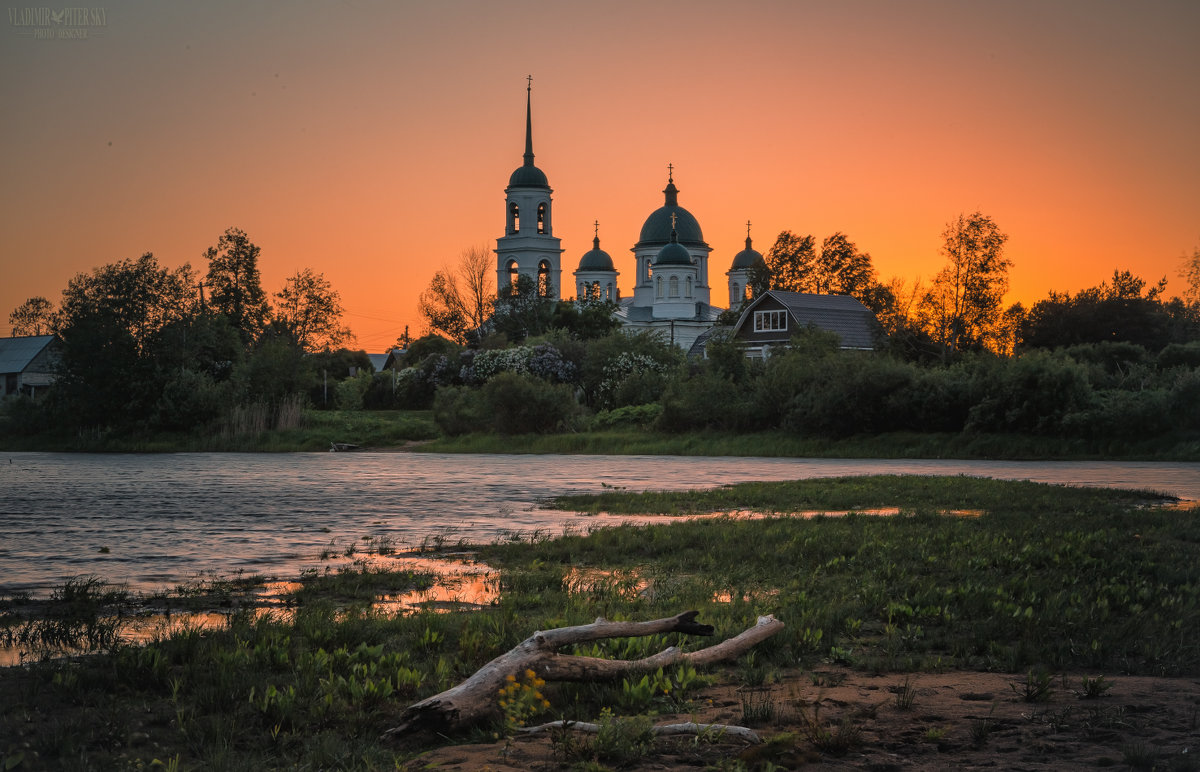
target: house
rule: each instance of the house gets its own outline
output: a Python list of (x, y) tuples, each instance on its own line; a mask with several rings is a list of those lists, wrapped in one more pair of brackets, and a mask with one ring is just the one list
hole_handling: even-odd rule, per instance
[(843, 295), (826, 295), (775, 290), (769, 290), (754, 299), (741, 314), (732, 331), (732, 336), (741, 343), (749, 358), (766, 358), (771, 347), (788, 345), (792, 337), (799, 331), (813, 326), (838, 335), (841, 349), (874, 350), (879, 332), (878, 324), (873, 313), (854, 297)]
[(0, 397), (21, 393), (36, 396), (47, 388), (54, 381), (59, 345), (55, 335), (41, 335), (4, 338), (0, 338)]

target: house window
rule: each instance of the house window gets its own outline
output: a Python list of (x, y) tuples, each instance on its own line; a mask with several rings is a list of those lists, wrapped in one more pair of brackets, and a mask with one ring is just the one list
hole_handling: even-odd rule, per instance
[(770, 310), (766, 311), (755, 311), (754, 328), (756, 332), (767, 331), (787, 331), (787, 312), (783, 310)]

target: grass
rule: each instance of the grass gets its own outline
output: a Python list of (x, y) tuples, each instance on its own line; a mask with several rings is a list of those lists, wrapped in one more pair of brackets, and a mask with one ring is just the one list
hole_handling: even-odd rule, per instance
[(24, 451), (157, 452), (238, 451), (275, 452), (328, 450), (331, 442), (345, 442), (371, 448), (401, 447), (412, 441), (424, 442), (421, 451), (454, 453), (750, 456), (856, 458), (1066, 459), (1193, 460), (1200, 458), (1200, 444), (1193, 435), (1161, 436), (1139, 441), (1093, 441), (1024, 435), (901, 432), (839, 439), (797, 436), (781, 432), (735, 433), (708, 431), (673, 434), (635, 428), (510, 437), (494, 434), (474, 434), (456, 437), (441, 436), (429, 411), (329, 411), (305, 410), (300, 419), (301, 428), (240, 433), (230, 437), (217, 430), (150, 434), (107, 434), (46, 433), (33, 436), (20, 436), (4, 430), (5, 418), (0, 415), (0, 450)]
[(217, 430), (205, 431), (83, 435), (67, 433), (49, 433), (32, 436), (19, 436), (4, 432), (0, 424), (0, 450), (25, 451), (110, 452), (268, 452), (328, 451), (333, 442), (359, 445), (365, 448), (389, 448), (431, 439), (439, 435), (429, 411), (327, 411), (307, 410), (302, 413), (300, 428), (272, 429), (228, 435)]
[[(373, 577), (365, 567), (311, 583), (311, 594), (281, 614), (232, 609), (225, 624), (212, 629), (178, 628), (141, 647), (103, 640), (94, 656), (43, 660), (0, 671), (0, 759), (22, 754), (22, 769), (146, 767), (176, 759), (178, 769), (391, 768), (414, 757), (416, 750), (379, 741), (403, 705), (452, 686), (538, 629), (610, 619), (650, 619), (697, 608), (721, 641), (752, 625), (759, 614), (772, 613), (787, 623), (783, 631), (755, 648), (753, 662), (724, 669), (725, 681), (765, 682), (758, 675), (840, 659), (868, 672), (969, 668), (1013, 673), (1111, 672), (1200, 676), (1200, 586), (1200, 519), (1195, 512), (1145, 507), (1150, 495), (974, 479), (873, 477), (731, 487), (671, 500), (647, 493), (641, 510), (710, 511), (761, 500), (779, 511), (901, 506), (900, 516), (683, 521), (479, 547), (479, 558), (499, 569), (500, 601), (471, 612), (389, 614), (360, 601), (369, 594), (421, 583), (422, 576)], [(592, 722), (623, 703), (650, 714), (667, 700), (686, 702), (696, 673), (665, 672), (618, 683), (552, 683), (542, 688), (546, 715)], [(613, 733), (563, 755), (612, 764), (644, 751), (641, 720), (609, 719)], [(675, 644), (690, 650), (714, 641), (663, 635), (582, 643), (575, 654), (636, 659)], [(812, 709), (805, 741), (826, 753), (841, 753), (863, 741), (857, 723), (830, 724)], [(122, 599), (86, 582), (61, 592), (58, 601), (86, 611), (90, 598)], [(16, 597), (0, 605), (5, 618), (27, 613), (30, 603)], [(498, 711), (497, 722), (466, 736), (480, 741), (505, 731)], [(572, 581), (580, 568), (602, 569), (612, 580)], [(957, 507), (982, 510), (980, 518), (958, 518), (936, 514)], [(983, 745), (992, 726), (983, 720), (972, 727), (972, 740)], [(630, 592), (628, 579), (634, 572), (649, 590)], [(1141, 749), (1130, 748), (1126, 763), (1143, 763)], [(640, 500), (629, 496), (619, 505), (635, 512)]]

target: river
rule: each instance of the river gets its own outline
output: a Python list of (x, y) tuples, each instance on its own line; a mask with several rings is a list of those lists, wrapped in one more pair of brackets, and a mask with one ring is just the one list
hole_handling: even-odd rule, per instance
[(322, 556), (384, 543), (399, 551), (430, 538), (482, 542), (535, 531), (557, 534), (568, 528), (585, 529), (626, 519), (583, 516), (539, 508), (538, 500), (561, 493), (598, 491), (607, 486), (641, 489), (684, 489), (740, 482), (871, 474), (968, 475), (1063, 484), (1148, 489), (1200, 501), (1200, 463), (790, 459), (730, 457), (486, 455), (406, 453), (195, 454), (68, 454), (0, 453), (0, 597), (22, 592), (41, 598), (74, 576), (89, 575), (139, 591), (154, 590), (207, 576), (233, 576), (240, 572), (295, 578), (303, 569), (323, 566)]

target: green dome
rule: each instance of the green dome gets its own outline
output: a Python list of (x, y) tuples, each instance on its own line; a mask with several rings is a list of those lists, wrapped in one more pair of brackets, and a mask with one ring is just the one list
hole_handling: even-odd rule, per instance
[(532, 188), (549, 188), (547, 176), (539, 168), (531, 164), (527, 164), (520, 167), (511, 174), (509, 183), (509, 187)]
[(593, 241), (593, 249), (584, 254), (579, 262), (578, 271), (615, 271), (614, 264), (610, 255), (606, 252), (600, 249), (598, 236)]
[(681, 244), (673, 240), (660, 250), (654, 259), (652, 266), (673, 265), (684, 265), (689, 266), (693, 265), (691, 256), (687, 249)]
[(752, 248), (749, 235), (746, 239), (746, 248), (734, 256), (730, 270), (749, 269), (757, 263), (765, 262), (762, 254)]
[(699, 223), (693, 215), (677, 203), (678, 190), (671, 179), (664, 191), (666, 204), (650, 214), (641, 229), (639, 240), (634, 249), (670, 242), (672, 230), (672, 215), (676, 215), (674, 228), (679, 242), (686, 245), (697, 247), (707, 247)]

